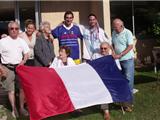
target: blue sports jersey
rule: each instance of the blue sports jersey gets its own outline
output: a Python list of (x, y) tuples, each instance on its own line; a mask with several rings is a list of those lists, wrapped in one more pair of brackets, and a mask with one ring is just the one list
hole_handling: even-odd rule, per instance
[(78, 42), (78, 38), (82, 39), (83, 38), (79, 28), (78, 26), (74, 25), (69, 29), (66, 29), (63, 25), (59, 25), (61, 26), (57, 26), (54, 30), (51, 31), (54, 38), (58, 38), (59, 42), (59, 46), (69, 46), (71, 50), (71, 54), (70, 57), (71, 57), (75, 60), (80, 58), (79, 46)]

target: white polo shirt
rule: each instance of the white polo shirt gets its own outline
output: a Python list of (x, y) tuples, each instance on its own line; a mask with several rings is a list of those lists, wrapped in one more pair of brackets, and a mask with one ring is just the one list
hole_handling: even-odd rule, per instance
[(22, 61), (23, 57), (23, 55), (29, 52), (30, 50), (26, 42), (22, 39), (18, 37), (17, 39), (13, 39), (9, 36), (6, 37), (1, 39), (0, 42), (0, 48), (1, 60), (2, 64), (18, 64)]

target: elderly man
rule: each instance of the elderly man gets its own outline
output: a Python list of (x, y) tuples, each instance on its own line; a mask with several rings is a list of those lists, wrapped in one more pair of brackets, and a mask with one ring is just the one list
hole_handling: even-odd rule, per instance
[(5, 37), (0, 40), (0, 47), (1, 63), (4, 68), (4, 69), (6, 72), (6, 78), (2, 80), (1, 81), (2, 86), (8, 91), (8, 95), (9, 99), (12, 109), (12, 116), (15, 117), (18, 115), (17, 112), (15, 102), (15, 69), (17, 65), (23, 65), (26, 61), (28, 58), (29, 47), (28, 46), (23, 39), (22, 39), (18, 37), (19, 31), (19, 24), (17, 22), (11, 21), (8, 25), (8, 30), (9, 36)]
[[(112, 40), (115, 52), (115, 56), (114, 57), (120, 60), (120, 62), (122, 69), (122, 74), (124, 74), (124, 75), (129, 81), (129, 86), (132, 93), (133, 93), (134, 77), (134, 60), (133, 43), (133, 36), (130, 30), (129, 30), (125, 28), (122, 20), (118, 18), (117, 18), (113, 20), (113, 30), (114, 28), (112, 35)], [(125, 110), (130, 112), (131, 111), (132, 111), (131, 107), (128, 107), (131, 105), (127, 106), (129, 105), (125, 106)]]
[[(112, 55), (112, 51), (110, 45), (106, 42), (102, 42), (100, 45), (100, 51), (96, 53), (93, 54), (92, 59), (95, 59), (109, 55)], [(109, 111), (108, 104), (103, 104), (102, 103), (101, 108), (104, 112), (104, 119), (106, 120), (110, 120), (110, 116)], [(118, 59), (115, 60), (115, 61), (117, 65), (117, 66), (121, 71), (121, 67)]]

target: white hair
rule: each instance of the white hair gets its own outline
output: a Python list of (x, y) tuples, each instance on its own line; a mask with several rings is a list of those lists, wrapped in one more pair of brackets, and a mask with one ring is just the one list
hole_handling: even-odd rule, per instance
[(118, 18), (116, 18), (113, 20), (113, 24), (118, 23), (123, 27), (124, 27), (124, 24), (122, 20)]
[(100, 46), (105, 45), (110, 46), (108, 42), (102, 42), (100, 45)]
[(40, 23), (40, 30), (43, 31), (44, 30), (44, 26), (47, 25), (51, 26), (49, 25), (51, 24), (47, 21), (44, 21)]
[(20, 27), (18, 23), (19, 22), (14, 21), (10, 21), (8, 24), (8, 28), (12, 28), (10, 27), (14, 24), (16, 24), (18, 28)]

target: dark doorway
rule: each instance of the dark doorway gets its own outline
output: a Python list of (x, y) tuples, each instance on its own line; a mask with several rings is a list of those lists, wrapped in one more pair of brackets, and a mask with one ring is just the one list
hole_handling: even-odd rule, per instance
[(1, 15), (0, 24), (0, 35), (5, 34), (3, 33), (8, 34), (7, 26), (10, 21), (15, 19), (14, 12), (14, 2), (10, 1), (11, 2), (0, 2), (0, 17)]

